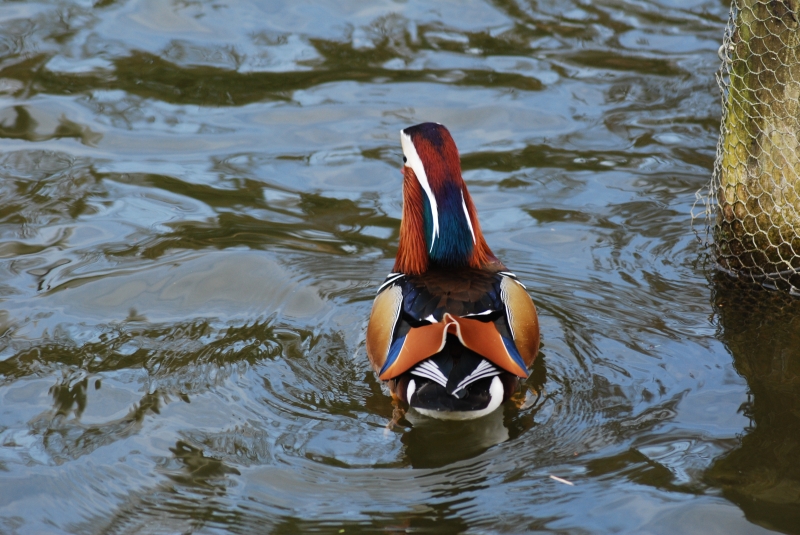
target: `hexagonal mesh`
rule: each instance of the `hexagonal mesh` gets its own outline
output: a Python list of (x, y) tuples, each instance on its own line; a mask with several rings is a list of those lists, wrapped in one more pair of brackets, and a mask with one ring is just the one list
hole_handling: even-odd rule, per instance
[(735, 0), (719, 54), (723, 62), (717, 76), (722, 95), (723, 113), (714, 171), (706, 202), (706, 212), (713, 236), (717, 262), (721, 268), (738, 277), (749, 279), (768, 286), (800, 294), (800, 25), (799, 0)]

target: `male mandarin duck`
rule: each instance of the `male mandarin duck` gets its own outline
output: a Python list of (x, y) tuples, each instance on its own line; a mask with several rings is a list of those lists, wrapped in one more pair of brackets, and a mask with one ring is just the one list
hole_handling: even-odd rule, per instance
[(378, 289), (367, 328), (366, 347), (371, 364), (381, 380), (387, 381), (392, 395), (423, 414), (444, 419), (471, 419), (491, 413), (516, 391), (520, 378), (526, 378), (539, 349), (539, 329), (536, 309), (524, 286), (493, 254), (482, 235), (475, 207), (462, 177), (458, 151), (448, 130), (439, 123), (424, 123), (401, 130), (403, 157), (403, 207), (398, 251), (393, 270)]

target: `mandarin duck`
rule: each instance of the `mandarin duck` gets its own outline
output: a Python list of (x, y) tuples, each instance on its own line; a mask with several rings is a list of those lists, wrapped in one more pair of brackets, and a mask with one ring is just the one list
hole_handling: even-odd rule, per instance
[(378, 289), (367, 328), (366, 349), (371, 365), (382, 381), (386, 381), (393, 396), (422, 414), (443, 419), (467, 419), (480, 417), (494, 411), (518, 389), (520, 379), (526, 378), (539, 349), (539, 328), (536, 309), (524, 286), (490, 250), (481, 232), (476, 210), (461, 174), (459, 153), (448, 130), (439, 123), (423, 123), (401, 130), (403, 157), (403, 204), (398, 251), (393, 269)]

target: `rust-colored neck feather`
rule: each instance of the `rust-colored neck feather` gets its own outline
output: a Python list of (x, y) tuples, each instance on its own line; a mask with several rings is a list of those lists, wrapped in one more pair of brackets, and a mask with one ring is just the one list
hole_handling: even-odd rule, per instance
[(477, 211), (465, 184), (464, 185), (464, 200), (472, 223), (476, 241), (470, 261), (469, 266), (475, 268), (482, 268), (492, 262), (499, 262), (490, 249), (483, 236), (477, 214)]
[[(431, 260), (427, 247), (425, 232), (425, 217), (424, 192), (412, 168), (403, 166), (403, 194), (404, 198), (398, 251), (393, 271), (416, 275), (426, 272), (429, 268), (437, 266)], [(490, 265), (502, 266), (488, 246), (482, 233), (474, 204), (460, 174), (460, 164), (458, 168), (458, 182), (463, 191), (464, 199), (475, 236), (472, 252), (463, 266), (452, 265), (448, 267), (467, 267), (479, 269), (484, 268)]]
[(399, 246), (393, 271), (409, 274), (419, 274), (428, 270), (429, 260), (424, 233), (423, 210), (423, 191), (412, 169), (404, 166), (403, 171), (403, 209), (400, 230)]

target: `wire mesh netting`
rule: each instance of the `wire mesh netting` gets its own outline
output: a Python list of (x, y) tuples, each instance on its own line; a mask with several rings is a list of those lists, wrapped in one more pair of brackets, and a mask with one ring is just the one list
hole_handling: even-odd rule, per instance
[(722, 63), (717, 78), (722, 96), (722, 119), (713, 177), (705, 200), (706, 216), (718, 265), (732, 275), (800, 295), (800, 37), (798, 0), (769, 1), (737, 0), (733, 2), (720, 53)]

